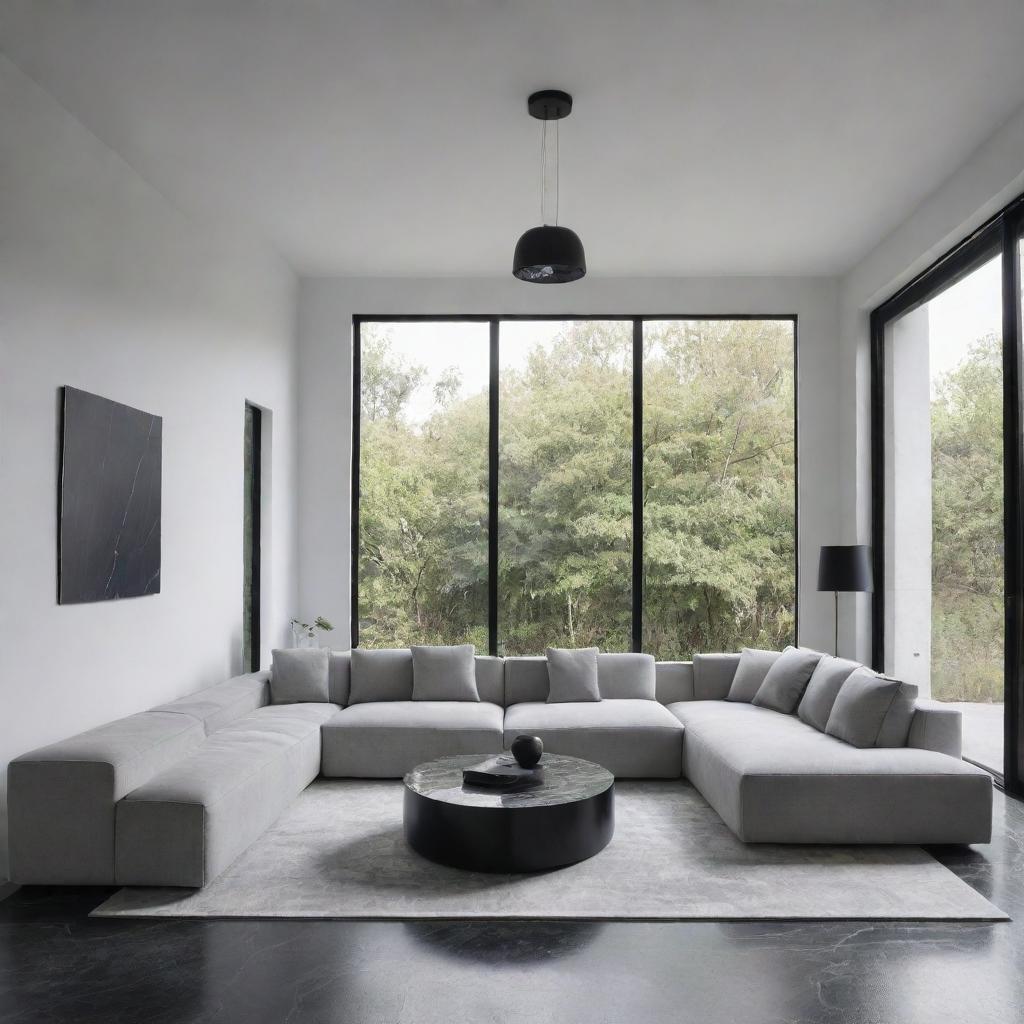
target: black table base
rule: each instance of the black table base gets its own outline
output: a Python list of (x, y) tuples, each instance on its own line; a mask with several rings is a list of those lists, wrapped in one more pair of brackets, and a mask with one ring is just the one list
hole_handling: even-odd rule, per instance
[(589, 798), (550, 806), (522, 807), (477, 807), (448, 803), (422, 795), (406, 787), (404, 799), (404, 827), (407, 840), (414, 850), (430, 860), (450, 866), (477, 871), (511, 873), (538, 871), (569, 865), (594, 856), (610, 842), (614, 831), (614, 785)]

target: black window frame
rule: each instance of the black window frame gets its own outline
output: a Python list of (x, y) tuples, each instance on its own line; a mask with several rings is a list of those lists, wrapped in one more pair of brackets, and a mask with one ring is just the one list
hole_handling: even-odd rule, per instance
[(1003, 369), (1004, 583), (1004, 771), (993, 771), (997, 783), (1012, 795), (1024, 797), (1024, 553), (1021, 530), (1024, 525), (1024, 423), (1022, 419), (1022, 357), (1020, 244), (1024, 236), (1024, 195), (1013, 200), (870, 313), (870, 419), (872, 556), (875, 586), (872, 598), (871, 633), (872, 667), (884, 670), (886, 561), (885, 554), (885, 338), (887, 325), (925, 304), (993, 258), (1001, 258), (1001, 278)]
[(799, 316), (795, 314), (571, 314), (516, 314), (357, 314), (352, 316), (352, 369), (350, 555), (350, 621), (352, 649), (359, 646), (359, 538), (361, 406), (361, 326), (365, 323), (483, 323), (489, 326), (488, 545), (488, 655), (498, 654), (499, 458), (499, 364), (500, 324), (504, 322), (618, 321), (632, 323), (632, 455), (631, 652), (642, 651), (644, 558), (643, 551), (643, 326), (645, 322), (669, 321), (775, 321), (792, 323), (793, 352), (794, 506), (794, 643), (800, 643), (800, 498)]

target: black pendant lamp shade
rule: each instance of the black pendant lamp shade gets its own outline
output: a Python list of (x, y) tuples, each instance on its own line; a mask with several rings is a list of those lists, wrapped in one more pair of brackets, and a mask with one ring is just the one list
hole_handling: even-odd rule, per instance
[(536, 283), (563, 283), (578, 280), (586, 274), (585, 254), (581, 240), (572, 229), (560, 226), (544, 225), (529, 229), (519, 239), (515, 247), (513, 273), (520, 280)]
[[(554, 203), (554, 224), (546, 223), (528, 230), (519, 239), (515, 248), (513, 263), (513, 273), (516, 278), (530, 283), (565, 283), (581, 279), (587, 272), (583, 245), (578, 235), (571, 229), (558, 225), (558, 186), (557, 121), (567, 116), (573, 107), (571, 95), (558, 90), (545, 90), (531, 95), (528, 101), (528, 113), (544, 122), (555, 122)], [(542, 161), (544, 168), (541, 191), (542, 220), (546, 220), (544, 213), (544, 202), (546, 195), (548, 153), (547, 146), (548, 128), (545, 123), (542, 138)]]

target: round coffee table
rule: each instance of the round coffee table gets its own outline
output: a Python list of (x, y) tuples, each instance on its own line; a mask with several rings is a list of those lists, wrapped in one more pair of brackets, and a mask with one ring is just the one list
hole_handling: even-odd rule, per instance
[(462, 784), (462, 769), (484, 761), (488, 755), (463, 755), (443, 758), (417, 766), (404, 777), (404, 831), (411, 848), (431, 860), (463, 869), (507, 873), (536, 871), (568, 865), (594, 856), (610, 842), (614, 831), (614, 777), (604, 768), (586, 760), (547, 753), (542, 757), (543, 782), (510, 792)]

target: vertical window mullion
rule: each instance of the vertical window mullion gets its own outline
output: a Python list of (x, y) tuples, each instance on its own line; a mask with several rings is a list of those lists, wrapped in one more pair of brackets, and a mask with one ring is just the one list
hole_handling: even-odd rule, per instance
[(499, 451), (499, 321), (493, 318), (489, 323), (489, 438), (488, 493), (488, 639), (489, 655), (498, 655), (498, 624), (499, 499), (498, 495)]
[(632, 579), (631, 594), (632, 616), (632, 650), (638, 652), (642, 650), (643, 624), (643, 581), (644, 577), (643, 550), (643, 320), (635, 317), (633, 324), (632, 359), (632, 540)]

